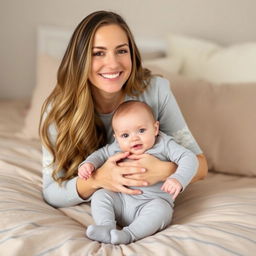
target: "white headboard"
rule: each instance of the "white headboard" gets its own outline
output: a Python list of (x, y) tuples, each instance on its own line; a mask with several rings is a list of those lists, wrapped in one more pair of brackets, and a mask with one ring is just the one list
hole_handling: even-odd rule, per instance
[(63, 55), (65, 51), (69, 41), (72, 34), (72, 31), (64, 28), (52, 26), (40, 26), (37, 31), (37, 53), (38, 55), (45, 54), (59, 58), (61, 58)]
[[(66, 29), (62, 27), (52, 26), (39, 26), (37, 32), (37, 55), (45, 54), (56, 57), (60, 59), (63, 55), (73, 32), (72, 30)], [(136, 43), (141, 52), (143, 59), (155, 58), (159, 57), (164, 56), (166, 49), (166, 43), (163, 39), (153, 38), (147, 37), (149, 38), (136, 38)]]

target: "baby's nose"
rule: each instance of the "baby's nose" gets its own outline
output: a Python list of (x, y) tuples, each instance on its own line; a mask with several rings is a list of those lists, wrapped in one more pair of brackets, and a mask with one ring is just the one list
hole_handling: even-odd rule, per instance
[(132, 135), (132, 141), (135, 141), (139, 139), (139, 136), (137, 134), (133, 134), (135, 135)]

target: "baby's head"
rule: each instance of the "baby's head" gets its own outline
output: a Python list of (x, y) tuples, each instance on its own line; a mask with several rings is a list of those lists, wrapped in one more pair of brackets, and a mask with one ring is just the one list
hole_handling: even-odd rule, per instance
[(154, 145), (156, 137), (159, 131), (159, 122), (155, 120), (152, 110), (146, 103), (138, 101), (128, 101), (119, 105), (114, 114), (112, 120), (112, 126), (114, 131), (114, 135), (120, 147), (123, 152), (129, 152), (133, 154), (141, 154), (143, 153)]

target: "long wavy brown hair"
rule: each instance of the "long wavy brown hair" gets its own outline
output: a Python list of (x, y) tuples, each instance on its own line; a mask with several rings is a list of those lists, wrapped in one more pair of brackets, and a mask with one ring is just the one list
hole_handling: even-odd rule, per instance
[[(150, 71), (142, 67), (140, 54), (136, 45), (132, 34), (128, 26), (122, 17), (115, 13), (107, 11), (98, 11), (89, 15), (82, 20), (73, 33), (62, 60), (57, 73), (57, 83), (54, 89), (42, 106), (41, 117), (39, 129), (40, 137), (43, 144), (52, 154), (53, 158), (52, 166), (53, 170), (52, 177), (59, 183), (70, 179), (77, 175), (77, 167), (87, 156), (100, 147), (106, 144), (107, 140), (104, 126), (97, 114), (91, 92), (91, 85), (88, 78), (91, 67), (92, 46), (94, 35), (98, 28), (105, 25), (116, 24), (120, 26), (127, 34), (131, 56), (132, 64), (132, 68), (130, 76), (122, 88), (125, 94), (132, 95), (136, 95), (142, 93), (145, 89), (151, 76)], [(50, 125), (54, 125), (57, 131), (57, 137), (53, 139), (49, 131)]]

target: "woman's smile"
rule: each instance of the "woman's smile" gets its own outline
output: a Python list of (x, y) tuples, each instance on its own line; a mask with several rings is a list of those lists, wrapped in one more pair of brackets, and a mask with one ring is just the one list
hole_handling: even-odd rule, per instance
[(99, 73), (99, 75), (105, 79), (114, 80), (120, 77), (122, 73), (123, 72), (114, 72), (110, 73)]

